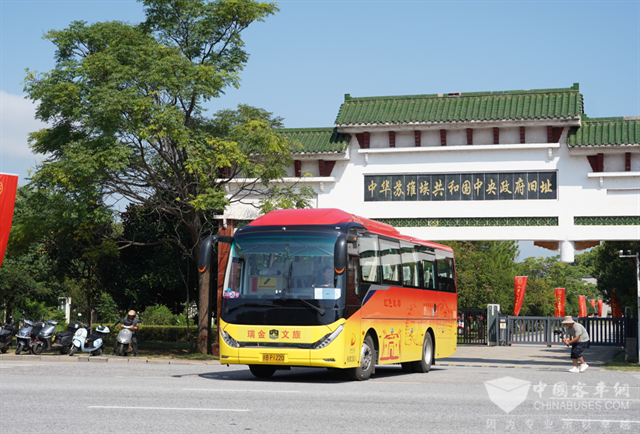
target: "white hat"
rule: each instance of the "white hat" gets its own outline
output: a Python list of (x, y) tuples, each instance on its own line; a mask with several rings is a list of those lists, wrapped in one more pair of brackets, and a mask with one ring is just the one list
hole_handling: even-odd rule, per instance
[(571, 316), (565, 316), (564, 321), (563, 319), (562, 324), (570, 324), (575, 323)]

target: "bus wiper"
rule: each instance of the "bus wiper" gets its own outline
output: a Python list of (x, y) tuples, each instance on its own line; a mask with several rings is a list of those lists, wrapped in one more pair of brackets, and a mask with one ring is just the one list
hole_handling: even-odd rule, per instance
[(241, 307), (277, 307), (277, 305), (270, 303), (264, 303), (246, 302), (248, 303), (243, 303), (238, 305), (231, 308), (225, 308), (225, 314), (227, 314)]
[(320, 315), (324, 315), (325, 314), (325, 310), (322, 308), (318, 307), (303, 299), (295, 298), (285, 298), (283, 297), (284, 300), (294, 300), (299, 301), (316, 310)]

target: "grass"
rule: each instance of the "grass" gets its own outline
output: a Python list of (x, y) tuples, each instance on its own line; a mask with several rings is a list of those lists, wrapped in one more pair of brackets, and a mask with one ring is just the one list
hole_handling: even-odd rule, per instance
[(218, 356), (207, 355), (196, 352), (194, 347), (194, 352), (190, 352), (190, 347), (188, 343), (177, 343), (155, 342), (138, 342), (138, 352), (139, 356), (151, 359), (162, 358), (193, 360), (219, 360)]
[(605, 364), (605, 369), (610, 370), (640, 372), (640, 363), (632, 363), (625, 361), (625, 355), (624, 351), (622, 351), (617, 355), (610, 361)]

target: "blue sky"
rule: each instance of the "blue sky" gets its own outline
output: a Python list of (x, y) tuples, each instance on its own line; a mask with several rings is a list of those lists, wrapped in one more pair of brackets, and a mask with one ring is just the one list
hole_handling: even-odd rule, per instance
[[(586, 113), (591, 117), (640, 116), (640, 1), (318, 1), (295, 0), (278, 2), (279, 12), (245, 31), (244, 38), (250, 59), (242, 75), (241, 89), (228, 89), (226, 95), (210, 103), (211, 111), (234, 107), (240, 103), (261, 107), (283, 118), (287, 127), (332, 126), (345, 94), (369, 96), (512, 90), (568, 87), (577, 82), (584, 96)], [(24, 184), (27, 173), (41, 158), (30, 153), (26, 140), (28, 132), (42, 127), (33, 117), (33, 104), (23, 99), (22, 83), (26, 68), (37, 71), (49, 71), (54, 65), (54, 45), (41, 37), (49, 29), (64, 29), (74, 20), (93, 22), (115, 20), (137, 23), (144, 19), (142, 4), (132, 0), (0, 0), (0, 172), (20, 174), (20, 184)], [(535, 255), (543, 254), (544, 250), (536, 248)]]

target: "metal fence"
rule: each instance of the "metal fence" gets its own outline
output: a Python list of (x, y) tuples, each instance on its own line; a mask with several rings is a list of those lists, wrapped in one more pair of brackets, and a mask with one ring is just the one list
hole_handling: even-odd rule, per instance
[[(518, 317), (508, 316), (501, 317), (499, 341), (500, 345), (522, 344), (545, 345), (550, 346), (562, 343), (562, 335), (553, 332), (558, 331), (566, 331), (566, 327), (562, 323), (563, 317)], [(625, 347), (626, 337), (635, 337), (637, 328), (636, 318), (580, 318), (575, 321), (584, 326), (590, 337), (590, 345), (599, 346), (614, 346)]]
[(458, 337), (457, 342), (460, 344), (487, 344), (487, 309), (478, 309), (468, 308), (466, 309), (459, 309), (458, 314)]

